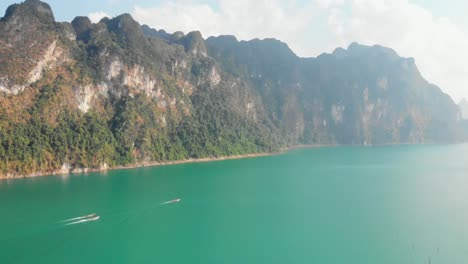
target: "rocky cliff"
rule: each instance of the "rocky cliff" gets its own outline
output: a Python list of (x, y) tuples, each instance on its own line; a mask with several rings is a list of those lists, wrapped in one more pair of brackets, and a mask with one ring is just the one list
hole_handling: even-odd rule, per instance
[(316, 58), (299, 58), (283, 43), (275, 39), (239, 41), (230, 35), (204, 40), (200, 32), (172, 34), (140, 25), (127, 14), (93, 23), (86, 17), (77, 17), (70, 23), (57, 23), (49, 6), (39, 0), (28, 0), (9, 7), (0, 22), (0, 175), (10, 177), (59, 171), (66, 172), (84, 168), (104, 168), (141, 162), (174, 160), (273, 151), (295, 144), (372, 144), (450, 142), (460, 139), (458, 127), (459, 109), (448, 96), (422, 78), (413, 59), (402, 58), (390, 49), (378, 46), (369, 47), (356, 44)]
[(353, 43), (346, 49), (338, 48), (331, 54), (324, 54), (316, 58), (297, 58), (285, 44), (273, 39), (268, 40), (237, 41), (233, 35), (207, 39), (209, 54), (219, 62), (224, 70), (247, 80), (253, 89), (261, 95), (270, 116), (277, 126), (284, 129), (292, 142), (305, 143), (371, 144), (416, 143), (451, 141), (457, 139), (459, 115), (457, 107), (449, 96), (445, 94), (436, 86), (425, 81), (417, 69), (414, 59), (400, 57), (391, 49), (379, 46), (365, 46)]

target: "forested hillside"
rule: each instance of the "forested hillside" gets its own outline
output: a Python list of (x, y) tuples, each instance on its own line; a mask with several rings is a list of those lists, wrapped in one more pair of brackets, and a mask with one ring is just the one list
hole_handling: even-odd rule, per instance
[(283, 43), (274, 39), (238, 41), (232, 36), (222, 36), (204, 40), (200, 32), (172, 34), (141, 25), (127, 14), (93, 23), (86, 17), (77, 17), (71, 23), (56, 22), (49, 5), (37, 0), (29, 0), (9, 7), (0, 23), (0, 177), (14, 177), (40, 173), (67, 172), (85, 168), (105, 168), (142, 162), (177, 160), (274, 151), (297, 144), (377, 144), (455, 142), (463, 138), (459, 120), (459, 109), (449, 96), (422, 78), (413, 59), (400, 58), (393, 50), (378, 46), (369, 47), (356, 44), (316, 58), (299, 58)]

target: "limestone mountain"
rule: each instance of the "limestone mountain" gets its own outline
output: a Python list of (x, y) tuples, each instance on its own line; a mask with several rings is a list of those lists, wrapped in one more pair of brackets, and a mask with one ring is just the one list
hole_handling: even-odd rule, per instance
[(86, 17), (77, 17), (70, 23), (56, 22), (49, 5), (38, 0), (28, 0), (22, 3), (10, 6), (0, 21), (0, 176), (9, 177), (38, 173), (65, 172), (86, 168), (102, 168), (141, 162), (174, 160), (273, 151), (296, 144), (368, 144), (446, 142), (459, 140), (458, 108), (448, 96), (422, 78), (413, 60), (399, 57), (393, 50), (379, 46), (368, 47), (356, 44), (316, 58), (299, 58), (283, 43), (274, 39), (238, 41), (233, 36), (221, 36), (204, 40), (200, 32), (176, 32), (172, 34), (140, 24), (127, 14), (93, 23)]
[(466, 99), (462, 99), (459, 103), (458, 105), (460, 109), (462, 116), (463, 119), (468, 119), (468, 101)]
[(346, 49), (338, 48), (331, 54), (324, 54), (316, 58), (297, 58), (285, 44), (273, 39), (245, 41), (238, 42), (232, 35), (208, 39), (209, 54), (219, 62), (225, 71), (247, 80), (253, 89), (260, 94), (270, 117), (278, 127), (284, 129), (290, 138), (289, 142), (302, 143), (375, 144), (436, 142), (456, 139), (458, 134), (458, 110), (452, 99), (437, 87), (424, 80), (418, 70), (413, 59), (400, 58), (392, 49), (379, 46), (365, 46), (354, 43)]

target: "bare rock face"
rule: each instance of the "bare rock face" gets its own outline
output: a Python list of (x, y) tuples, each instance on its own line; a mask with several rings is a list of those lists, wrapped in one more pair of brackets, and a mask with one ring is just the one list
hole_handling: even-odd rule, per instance
[(58, 62), (62, 51), (57, 45), (57, 36), (55, 32), (55, 22), (54, 17), (49, 5), (40, 1), (34, 0), (28, 0), (23, 3), (10, 6), (7, 10), (5, 15), (0, 21), (0, 90), (7, 93), (11, 93), (15, 94), (22, 91), (32, 83), (40, 79), (44, 69), (49, 67), (48, 63), (54, 63)]
[[(323, 54), (316, 58), (299, 58), (292, 54), (287, 46), (274, 40), (237, 41), (234, 37), (229, 36), (211, 37), (207, 40), (208, 54), (222, 65), (222, 70), (250, 79), (254, 89), (262, 95), (262, 99), (272, 119), (293, 135), (298, 135), (291, 140), (306, 143), (373, 144), (393, 143), (397, 142), (414, 143), (457, 140), (459, 127), (457, 109), (452, 100), (437, 87), (424, 80), (412, 58), (401, 58), (394, 50), (380, 46), (368, 46), (352, 43), (347, 49), (338, 48), (331, 54)], [(291, 102), (295, 102), (293, 108)]]
[[(0, 91), (16, 94), (22, 91), (33, 83), (41, 79), (44, 71), (52, 69), (65, 62), (70, 58), (63, 47), (57, 45), (57, 39), (55, 39), (37, 53), (33, 54), (26, 50), (22, 50), (23, 54), (15, 54), (18, 56), (35, 57), (37, 61), (31, 62), (24, 58), (20, 58), (16, 57), (16, 63), (26, 67), (23, 72), (19, 73), (23, 75), (8, 74), (12, 69), (6, 65), (3, 74), (0, 78)], [(33, 44), (31, 46), (34, 48), (40, 49)]]

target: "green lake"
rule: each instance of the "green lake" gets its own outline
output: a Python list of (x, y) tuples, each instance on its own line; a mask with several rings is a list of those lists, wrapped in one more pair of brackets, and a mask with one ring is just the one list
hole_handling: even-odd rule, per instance
[[(424, 146), (351, 147), (299, 149), (280, 155), (247, 159), (153, 167), (66, 176), (54, 176), (0, 181), (0, 263), (113, 263), (230, 263), (234, 264), (249, 263), (388, 264), (420, 263), (425, 264), (468, 264), (468, 145), (428, 145)], [(99, 220), (83, 222), (66, 220), (95, 213)], [(163, 203), (176, 198), (182, 199), (177, 203)]]

